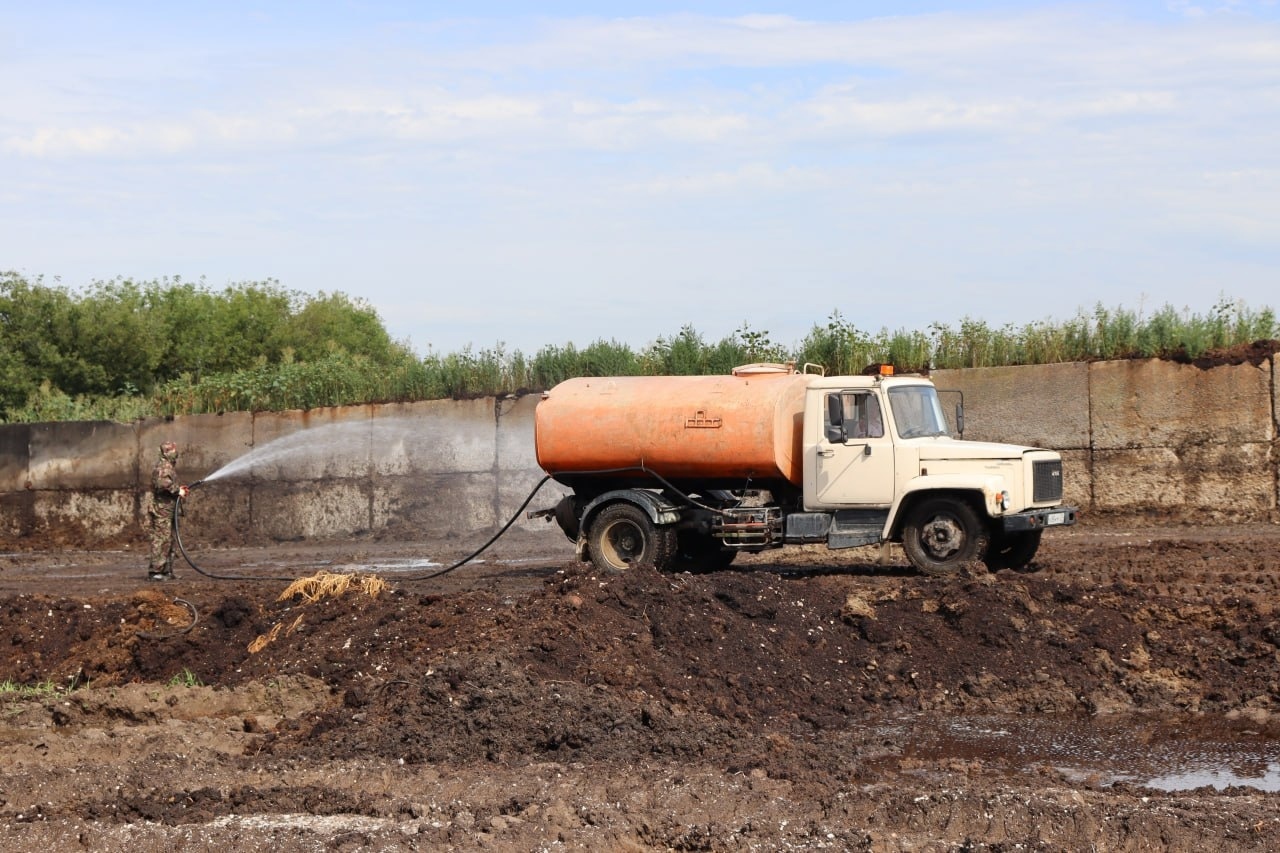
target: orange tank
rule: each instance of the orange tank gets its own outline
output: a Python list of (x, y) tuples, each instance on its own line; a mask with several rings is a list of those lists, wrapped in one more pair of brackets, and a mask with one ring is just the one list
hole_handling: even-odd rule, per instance
[(660, 485), (654, 478), (641, 471), (621, 472), (614, 470), (641, 466), (686, 489), (765, 487), (780, 480), (802, 486), (801, 428), (805, 387), (815, 376), (782, 370), (774, 366), (748, 366), (729, 376), (689, 376), (579, 378), (562, 382), (543, 395), (535, 414), (535, 441), (538, 464), (559, 482), (574, 488), (593, 483), (608, 487)]

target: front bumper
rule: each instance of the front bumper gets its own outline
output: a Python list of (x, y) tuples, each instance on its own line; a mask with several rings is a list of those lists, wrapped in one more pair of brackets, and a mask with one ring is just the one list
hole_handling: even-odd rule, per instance
[(1031, 531), (1050, 527), (1075, 525), (1079, 511), (1077, 507), (1069, 506), (1059, 506), (1043, 509), (1036, 509), (1002, 516), (1003, 531), (1007, 533)]

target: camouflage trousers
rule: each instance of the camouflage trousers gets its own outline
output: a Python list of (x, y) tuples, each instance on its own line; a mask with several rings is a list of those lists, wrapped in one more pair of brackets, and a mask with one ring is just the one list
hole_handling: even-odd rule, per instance
[(152, 494), (147, 509), (150, 545), (148, 568), (149, 573), (158, 573), (171, 574), (173, 559), (173, 516), (176, 498), (169, 496)]

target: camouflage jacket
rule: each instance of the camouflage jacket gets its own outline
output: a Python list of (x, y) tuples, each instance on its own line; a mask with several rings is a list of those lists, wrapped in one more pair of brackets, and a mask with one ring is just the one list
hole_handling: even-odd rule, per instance
[(180, 486), (175, 463), (163, 458), (156, 465), (152, 473), (152, 490), (157, 498), (176, 498), (179, 492)]

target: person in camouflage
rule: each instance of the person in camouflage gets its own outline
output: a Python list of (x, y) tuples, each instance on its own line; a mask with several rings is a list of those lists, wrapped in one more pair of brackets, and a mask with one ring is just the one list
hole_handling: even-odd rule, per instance
[(150, 525), (149, 579), (162, 581), (172, 579), (173, 545), (173, 517), (177, 500), (187, 495), (187, 487), (179, 482), (177, 473), (178, 449), (175, 443), (167, 441), (160, 445), (160, 457), (152, 471), (151, 486), (147, 502), (147, 509)]

